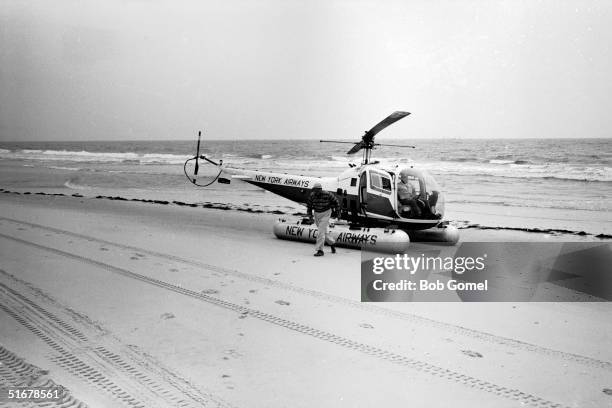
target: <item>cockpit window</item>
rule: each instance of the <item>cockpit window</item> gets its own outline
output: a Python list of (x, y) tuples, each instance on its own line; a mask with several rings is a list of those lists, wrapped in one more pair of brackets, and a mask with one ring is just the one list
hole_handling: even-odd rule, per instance
[(391, 183), (390, 179), (385, 177), (381, 177), (382, 181), (382, 188), (385, 190), (391, 191)]
[(409, 183), (413, 189), (414, 195), (418, 196), (421, 192), (419, 180), (414, 176), (408, 176), (407, 178)]
[(435, 191), (441, 191), (440, 187), (434, 178), (429, 174), (424, 172), (423, 174), (425, 182), (426, 183), (428, 192)]
[[(403, 168), (400, 173), (401, 177), (398, 181), (398, 212), (401, 217), (408, 218), (441, 219), (444, 214), (445, 201), (444, 196), (439, 186), (433, 177), (425, 171), (422, 171), (411, 168)], [(401, 193), (405, 190), (411, 190), (414, 198), (415, 196), (414, 206), (407, 202), (402, 202)], [(407, 189), (405, 187), (399, 188), (402, 182), (408, 183), (411, 187)]]
[(391, 193), (391, 179), (375, 172), (370, 172), (370, 184), (372, 189), (389, 194)]

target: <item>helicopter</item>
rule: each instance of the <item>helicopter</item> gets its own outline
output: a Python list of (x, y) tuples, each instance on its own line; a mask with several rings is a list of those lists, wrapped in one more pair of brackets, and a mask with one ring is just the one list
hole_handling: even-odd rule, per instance
[[(439, 185), (431, 174), (412, 165), (384, 164), (372, 159), (372, 151), (379, 146), (388, 146), (404, 148), (414, 148), (416, 146), (381, 144), (375, 142), (375, 136), (385, 128), (409, 115), (407, 111), (395, 111), (363, 134), (358, 142), (327, 140), (320, 140), (321, 143), (345, 143), (354, 145), (347, 151), (347, 156), (362, 152), (362, 159), (359, 165), (350, 163), (348, 168), (336, 177), (318, 177), (236, 168), (200, 154), (201, 131), (198, 135), (197, 151), (195, 156), (185, 161), (184, 170), (186, 176), (192, 184), (202, 187), (210, 186), (215, 182), (229, 184), (232, 179), (238, 179), (266, 190), (300, 204), (305, 205), (315, 183), (320, 183), (323, 189), (336, 195), (339, 205), (336, 215), (338, 220), (343, 220), (353, 227), (396, 229), (406, 232), (412, 240), (447, 242), (454, 245), (458, 240), (458, 232), (443, 219), (445, 210), (445, 197)], [(200, 165), (200, 159), (217, 167), (218, 173), (212, 181), (206, 184), (198, 184), (197, 177)], [(398, 197), (398, 188), (401, 182), (400, 176), (412, 186), (414, 204), (408, 205), (402, 198)], [(187, 166), (190, 161), (195, 161), (193, 176), (188, 175)]]

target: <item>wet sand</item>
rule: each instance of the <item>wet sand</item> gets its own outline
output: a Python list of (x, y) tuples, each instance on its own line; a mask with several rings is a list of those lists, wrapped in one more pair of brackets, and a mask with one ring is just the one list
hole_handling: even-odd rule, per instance
[[(277, 240), (270, 227), (278, 215), (169, 204), (64, 196), (0, 194), (0, 259), (0, 346), (44, 371), (39, 377), (67, 386), (74, 398), (93, 407), (136, 406), (336, 407), (401, 406), (482, 406), (491, 407), (540, 406), (601, 407), (612, 403), (612, 309), (608, 303), (406, 303), (360, 304), (360, 252), (346, 248), (320, 258), (312, 257), (313, 245)], [(568, 240), (568, 236), (470, 228), (462, 231), (462, 240), (495, 241)], [(572, 235), (569, 240), (594, 239)]]

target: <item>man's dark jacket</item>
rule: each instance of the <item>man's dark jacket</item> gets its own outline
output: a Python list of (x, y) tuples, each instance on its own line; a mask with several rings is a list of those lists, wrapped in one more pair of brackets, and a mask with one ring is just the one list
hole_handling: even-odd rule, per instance
[(323, 212), (329, 209), (335, 210), (338, 206), (338, 202), (336, 197), (334, 194), (324, 190), (315, 191), (311, 193), (308, 199), (307, 204), (307, 213), (311, 216), (313, 209), (315, 213), (316, 212)]

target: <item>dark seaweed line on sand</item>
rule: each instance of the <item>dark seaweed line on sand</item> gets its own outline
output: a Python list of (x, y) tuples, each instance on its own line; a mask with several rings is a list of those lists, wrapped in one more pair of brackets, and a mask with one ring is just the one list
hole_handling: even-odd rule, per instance
[[(37, 193), (25, 192), (21, 193), (0, 188), (0, 192), (8, 194), (24, 195), (28, 195), (32, 194), (37, 195), (60, 196), (69, 197), (95, 199), (104, 199), (118, 201), (130, 201), (162, 205), (166, 205), (173, 204), (179, 206), (207, 208), (223, 210), (231, 210), (252, 213), (264, 213), (282, 215), (304, 216), (305, 214), (301, 212), (295, 212), (290, 214), (279, 210), (266, 211), (247, 207), (240, 207), (222, 203), (215, 203), (207, 202), (199, 204), (179, 201), (154, 200), (150, 199), (127, 198), (119, 196), (106, 196), (100, 195), (93, 197), (86, 197), (77, 193), (70, 195), (59, 193), (53, 193), (35, 192)], [(548, 234), (557, 233), (580, 236), (593, 236), (600, 239), (612, 239), (612, 235), (601, 233), (597, 235), (583, 231), (576, 231), (564, 229), (549, 229), (518, 227), (495, 227), (469, 223), (461, 220), (460, 222), (454, 223), (458, 229), (502, 230), (506, 230), (519, 231), (531, 233), (541, 233)]]
[(465, 224), (467, 225), (457, 226), (458, 229), (469, 229), (492, 230), (506, 230), (519, 231), (533, 233), (547, 233), (545, 234), (557, 233), (581, 236), (588, 236), (593, 235), (597, 238), (604, 239), (612, 239), (612, 235), (600, 233), (601, 234), (596, 235), (582, 231), (576, 231), (564, 229), (542, 228), (513, 227), (499, 227), (485, 226), (478, 224)]
[(128, 198), (118, 196), (106, 196), (100, 195), (93, 197), (88, 197), (77, 193), (69, 195), (64, 193), (26, 192), (20, 193), (22, 192), (11, 191), (0, 188), (0, 192), (5, 194), (26, 195), (56, 196), (93, 199), (103, 199), (115, 201), (129, 201), (138, 202), (161, 205), (166, 205), (173, 204), (178, 206), (207, 208), (223, 210), (231, 210), (252, 213), (264, 213), (282, 215), (287, 215), (304, 216), (307, 214), (300, 212), (289, 213), (278, 210), (263, 210), (246, 207), (241, 207), (230, 205), (231, 204), (205, 202), (200, 204), (196, 203), (188, 203), (180, 201), (173, 201), (146, 199)]

